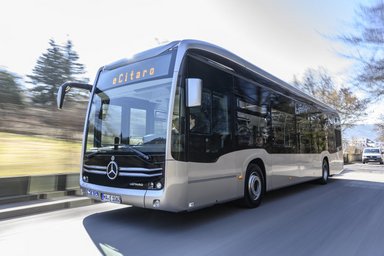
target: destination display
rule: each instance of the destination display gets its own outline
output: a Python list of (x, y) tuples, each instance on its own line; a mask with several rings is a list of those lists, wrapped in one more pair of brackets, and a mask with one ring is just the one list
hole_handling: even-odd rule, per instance
[(156, 78), (166, 77), (166, 76), (170, 75), (170, 66), (172, 58), (172, 54), (167, 54), (135, 63), (124, 66), (111, 70), (105, 70), (101, 73), (97, 87), (101, 89), (106, 89), (118, 86), (126, 85), (137, 82), (144, 81)]

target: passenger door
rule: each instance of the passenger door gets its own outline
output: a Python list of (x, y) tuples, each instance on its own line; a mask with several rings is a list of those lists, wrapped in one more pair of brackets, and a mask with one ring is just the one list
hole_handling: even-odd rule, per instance
[(192, 57), (188, 61), (188, 78), (200, 78), (203, 82), (203, 87), (202, 102), (201, 106), (192, 107), (187, 110), (188, 117), (187, 120), (187, 153), (189, 186), (188, 191), (189, 202), (194, 202), (196, 207), (235, 198), (238, 184), (236, 172), (233, 157), (230, 153), (232, 149), (231, 114), (230, 108), (231, 100), (231, 93), (233, 82), (233, 76), (222, 70), (212, 62), (200, 60)]

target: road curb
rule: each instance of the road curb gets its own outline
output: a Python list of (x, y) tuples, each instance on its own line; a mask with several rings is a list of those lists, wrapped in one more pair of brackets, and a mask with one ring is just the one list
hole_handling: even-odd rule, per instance
[(2, 220), (19, 217), (54, 211), (72, 208), (86, 206), (94, 204), (96, 202), (92, 199), (84, 197), (72, 196), (68, 196), (63, 198), (57, 198), (54, 200), (37, 200), (32, 202), (21, 204), (15, 204), (3, 205), (3, 209), (0, 209), (0, 221)]

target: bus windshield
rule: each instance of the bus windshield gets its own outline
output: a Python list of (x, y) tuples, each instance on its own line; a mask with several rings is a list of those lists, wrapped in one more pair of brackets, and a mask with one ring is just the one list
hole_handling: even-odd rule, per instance
[(98, 153), (114, 151), (123, 152), (129, 152), (144, 158), (148, 159), (148, 153), (154, 152), (165, 153), (165, 147), (168, 111), (172, 79), (172, 54), (165, 54), (141, 61), (122, 66), (116, 68), (107, 66), (101, 71), (90, 107), (86, 138), (86, 156), (89, 157)]
[(165, 152), (165, 144), (168, 110), (171, 86), (171, 78), (155, 80), (104, 90), (100, 90), (94, 95), (90, 109), (87, 138), (86, 153), (89, 155), (97, 152), (114, 151), (141, 152)]

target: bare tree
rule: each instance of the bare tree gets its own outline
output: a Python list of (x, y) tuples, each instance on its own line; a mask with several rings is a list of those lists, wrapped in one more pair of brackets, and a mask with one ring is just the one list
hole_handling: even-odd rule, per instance
[(357, 13), (357, 19), (353, 32), (339, 36), (343, 42), (352, 47), (353, 50), (347, 54), (347, 57), (355, 59), (361, 64), (357, 70), (356, 81), (355, 85), (359, 88), (364, 90), (370, 94), (372, 100), (377, 100), (384, 95), (384, 0), (380, 0), (370, 6), (361, 5)]
[(361, 121), (366, 115), (365, 111), (367, 107), (368, 101), (367, 99), (361, 100), (355, 95), (353, 93), (351, 89), (343, 85), (336, 85), (333, 78), (328, 73), (325, 69), (321, 68), (317, 70), (308, 69), (304, 74), (301, 80), (298, 80), (295, 76), (293, 84), (300, 89), (334, 108), (339, 112), (343, 130), (353, 127), (357, 121)]
[(380, 141), (384, 141), (384, 115), (382, 115), (379, 119), (377, 124), (375, 125), (375, 129), (378, 133), (378, 138), (376, 138)]

